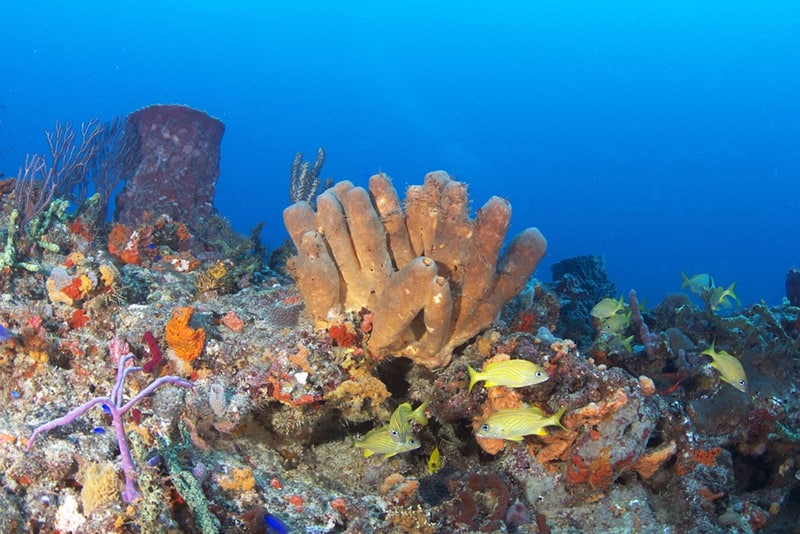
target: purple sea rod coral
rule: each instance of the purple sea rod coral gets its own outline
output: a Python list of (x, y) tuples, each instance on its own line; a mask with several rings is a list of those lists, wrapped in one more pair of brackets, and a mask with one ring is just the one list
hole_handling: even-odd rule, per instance
[(153, 393), (163, 385), (171, 384), (179, 387), (192, 388), (192, 383), (175, 376), (163, 376), (152, 382), (127, 402), (123, 404), (123, 391), (125, 379), (129, 373), (143, 369), (137, 366), (127, 366), (128, 362), (136, 357), (129, 351), (128, 345), (115, 340), (110, 343), (112, 358), (115, 354), (119, 357), (116, 379), (109, 396), (95, 398), (90, 400), (61, 417), (41, 425), (34, 430), (28, 441), (27, 450), (30, 450), (37, 436), (58, 427), (71, 423), (94, 406), (101, 405), (107, 408), (112, 418), (112, 425), (115, 430), (122, 459), (123, 472), (125, 476), (125, 488), (122, 493), (123, 500), (127, 503), (133, 502), (139, 495), (136, 489), (134, 480), (135, 468), (127, 441), (122, 416), (143, 399)]

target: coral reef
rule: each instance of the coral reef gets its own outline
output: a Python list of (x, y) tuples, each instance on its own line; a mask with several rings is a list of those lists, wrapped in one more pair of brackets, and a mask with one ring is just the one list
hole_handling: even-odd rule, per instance
[(404, 356), (430, 368), (444, 367), (450, 362), (453, 350), (488, 326), (504, 305), (520, 291), (544, 254), (547, 242), (536, 228), (529, 228), (512, 240), (504, 256), (498, 260), (511, 215), (510, 204), (495, 196), (479, 210), (475, 219), (470, 219), (466, 185), (453, 180), (444, 171), (427, 174), (423, 186), (409, 187), (403, 212), (397, 194), (386, 174), (370, 177), (369, 192), (348, 182), (340, 182), (318, 197), (316, 213), (307, 202), (299, 202), (284, 210), (284, 222), (299, 252), (289, 265), (308, 309), (319, 329), (329, 326), (342, 311), (356, 311), (365, 307), (374, 313), (368, 348), (378, 358), (388, 355)]
[[(114, 229), (97, 216), (98, 202), (89, 198), (66, 211), (64, 201), (52, 200), (22, 229), (14, 195), (0, 193), (0, 244), (9, 244), (0, 279), (0, 483), (0, 532), (447, 532), (791, 532), (796, 526), (800, 440), (799, 308), (787, 300), (775, 307), (762, 302), (741, 308), (699, 307), (686, 295), (671, 295), (649, 310), (639, 304), (634, 291), (617, 300), (599, 260), (585, 257), (558, 278), (556, 289), (534, 279), (506, 304), (519, 278), (527, 277), (541, 250), (535, 246), (497, 261), (509, 213), (507, 204), (494, 198), (470, 220), (463, 185), (438, 172), (424, 186), (410, 188), (405, 211), (385, 176), (374, 177), (370, 192), (345, 184), (321, 194), (316, 211), (306, 204), (291, 208), (302, 231), (293, 274), (329, 274), (341, 284), (334, 293), (320, 284), (310, 296), (274, 263), (275, 272), (263, 266), (265, 252), (256, 237), (243, 238), (213, 216), (194, 229), (189, 220), (148, 213), (108, 240)], [(476, 438), (475, 425), (498, 410), (525, 406), (548, 416), (564, 411), (561, 424), (517, 440)], [(365, 456), (352, 444), (368, 434), (391, 438), (392, 415), (420, 406), (429, 408), (401, 429), (419, 439), (418, 448), (399, 454)], [(482, 383), (470, 391), (469, 367), (484, 370), (490, 362), (527, 361), (494, 369), (541, 367), (547, 381), (501, 380), (505, 387)], [(739, 363), (750, 387), (743, 391), (726, 382), (708, 354), (712, 345)], [(435, 283), (440, 277), (450, 293), (449, 317), (417, 277)], [(418, 365), (402, 356), (409, 346), (419, 349)], [(353, 242), (352, 226), (375, 232)], [(349, 245), (358, 263), (338, 263)], [(497, 236), (490, 250), (478, 245), (485, 234)], [(321, 256), (303, 255), (303, 247), (319, 246)], [(579, 338), (567, 339), (562, 315)], [(477, 311), (476, 326), (466, 324), (466, 314)], [(176, 353), (199, 355), (189, 364)], [(490, 293), (506, 284), (503, 299)], [(448, 328), (428, 332), (434, 321)], [(117, 350), (102, 349), (114, 338)]]
[[(122, 460), (122, 465), (125, 478), (125, 487), (121, 494), (125, 502), (133, 502), (138, 496), (134, 480), (135, 468), (128, 444), (122, 417), (142, 400), (163, 386), (169, 384), (185, 388), (191, 388), (192, 384), (177, 377), (169, 376), (158, 378), (128, 401), (123, 403), (123, 391), (126, 377), (129, 373), (142, 370), (141, 368), (126, 365), (134, 356), (128, 352), (128, 345), (115, 339), (110, 346), (112, 357), (118, 359), (116, 380), (108, 396), (96, 397), (75, 408), (65, 415), (37, 427), (28, 440), (27, 450), (31, 449), (35, 439), (38, 435), (71, 423), (95, 406), (101, 406), (110, 413)], [(110, 489), (87, 488), (84, 484), (88, 496), (87, 500), (92, 502), (91, 509), (97, 505), (99, 490), (109, 494)], [(92, 483), (99, 483), (96, 479)]]

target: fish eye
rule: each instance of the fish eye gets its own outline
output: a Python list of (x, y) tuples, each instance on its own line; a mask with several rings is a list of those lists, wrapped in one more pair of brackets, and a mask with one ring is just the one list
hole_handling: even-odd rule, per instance
[(542, 372), (541, 371), (537, 371), (535, 374), (536, 377), (540, 377), (542, 376)]
[(409, 444), (412, 445), (416, 445), (416, 440), (412, 438), (409, 440)]
[(490, 428), (488, 424), (484, 424), (481, 426), (481, 430), (484, 432), (488, 432)]
[(393, 429), (391, 432), (392, 437), (397, 437), (399, 433), (398, 432), (398, 431)]
[(745, 381), (744, 379), (740, 379), (739, 382), (739, 384), (743, 386), (745, 385)]

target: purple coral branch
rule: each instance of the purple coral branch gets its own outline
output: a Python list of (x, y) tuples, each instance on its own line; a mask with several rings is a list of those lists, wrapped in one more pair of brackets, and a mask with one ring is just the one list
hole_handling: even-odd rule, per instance
[(155, 390), (164, 385), (168, 384), (172, 384), (180, 387), (191, 388), (193, 387), (192, 383), (186, 380), (173, 376), (165, 376), (159, 378), (150, 384), (119, 409), (121, 415), (123, 414), (144, 398), (152, 394)]
[[(123, 500), (127, 503), (133, 502), (139, 495), (136, 489), (134, 480), (136, 471), (129, 448), (123, 422), (123, 415), (136, 404), (162, 386), (170, 384), (180, 387), (193, 388), (193, 383), (175, 376), (164, 376), (152, 382), (126, 403), (122, 405), (122, 398), (125, 378), (132, 372), (141, 370), (141, 367), (126, 367), (127, 362), (135, 357), (129, 353), (119, 358), (116, 379), (109, 396), (105, 397), (98, 397), (90, 400), (61, 417), (41, 425), (34, 430), (28, 441), (27, 450), (30, 450), (36, 437), (40, 434), (61, 426), (70, 424), (93, 407), (101, 404), (107, 407), (112, 417), (112, 424), (115, 430), (122, 460), (122, 466), (125, 479), (125, 488), (122, 493)], [(112, 344), (112, 352), (115, 346)]]

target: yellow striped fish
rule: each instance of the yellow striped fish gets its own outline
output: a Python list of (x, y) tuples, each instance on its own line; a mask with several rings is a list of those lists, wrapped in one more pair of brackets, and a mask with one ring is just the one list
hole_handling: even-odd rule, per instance
[(412, 405), (407, 402), (400, 404), (391, 416), (389, 423), (389, 427), (392, 431), (392, 435), (395, 441), (402, 443), (410, 433), (411, 429), (410, 423), (413, 420), (424, 426), (428, 421), (425, 412), (428, 406), (429, 402), (425, 400), (417, 409), (412, 409)]
[(391, 430), (387, 425), (370, 431), (366, 434), (362, 440), (354, 441), (353, 446), (357, 448), (363, 449), (363, 456), (368, 457), (374, 454), (384, 454), (383, 458), (387, 459), (397, 454), (411, 451), (419, 448), (421, 444), (418, 438), (413, 435), (407, 435), (405, 439), (401, 442), (395, 441)]
[(475, 384), (480, 381), (485, 381), (484, 387), (502, 386), (517, 388), (537, 384), (546, 381), (549, 377), (545, 370), (535, 363), (522, 359), (513, 359), (504, 361), (494, 362), (486, 364), (480, 372), (475, 371), (471, 366), (467, 365), (470, 380), (468, 392), (470, 392)]
[(560, 420), (566, 410), (565, 406), (548, 418), (540, 408), (535, 407), (522, 408), (502, 409), (490, 415), (476, 430), (476, 437), (503, 439), (514, 441), (521, 441), (525, 435), (548, 435), (544, 427), (551, 426), (557, 426), (564, 428)]

